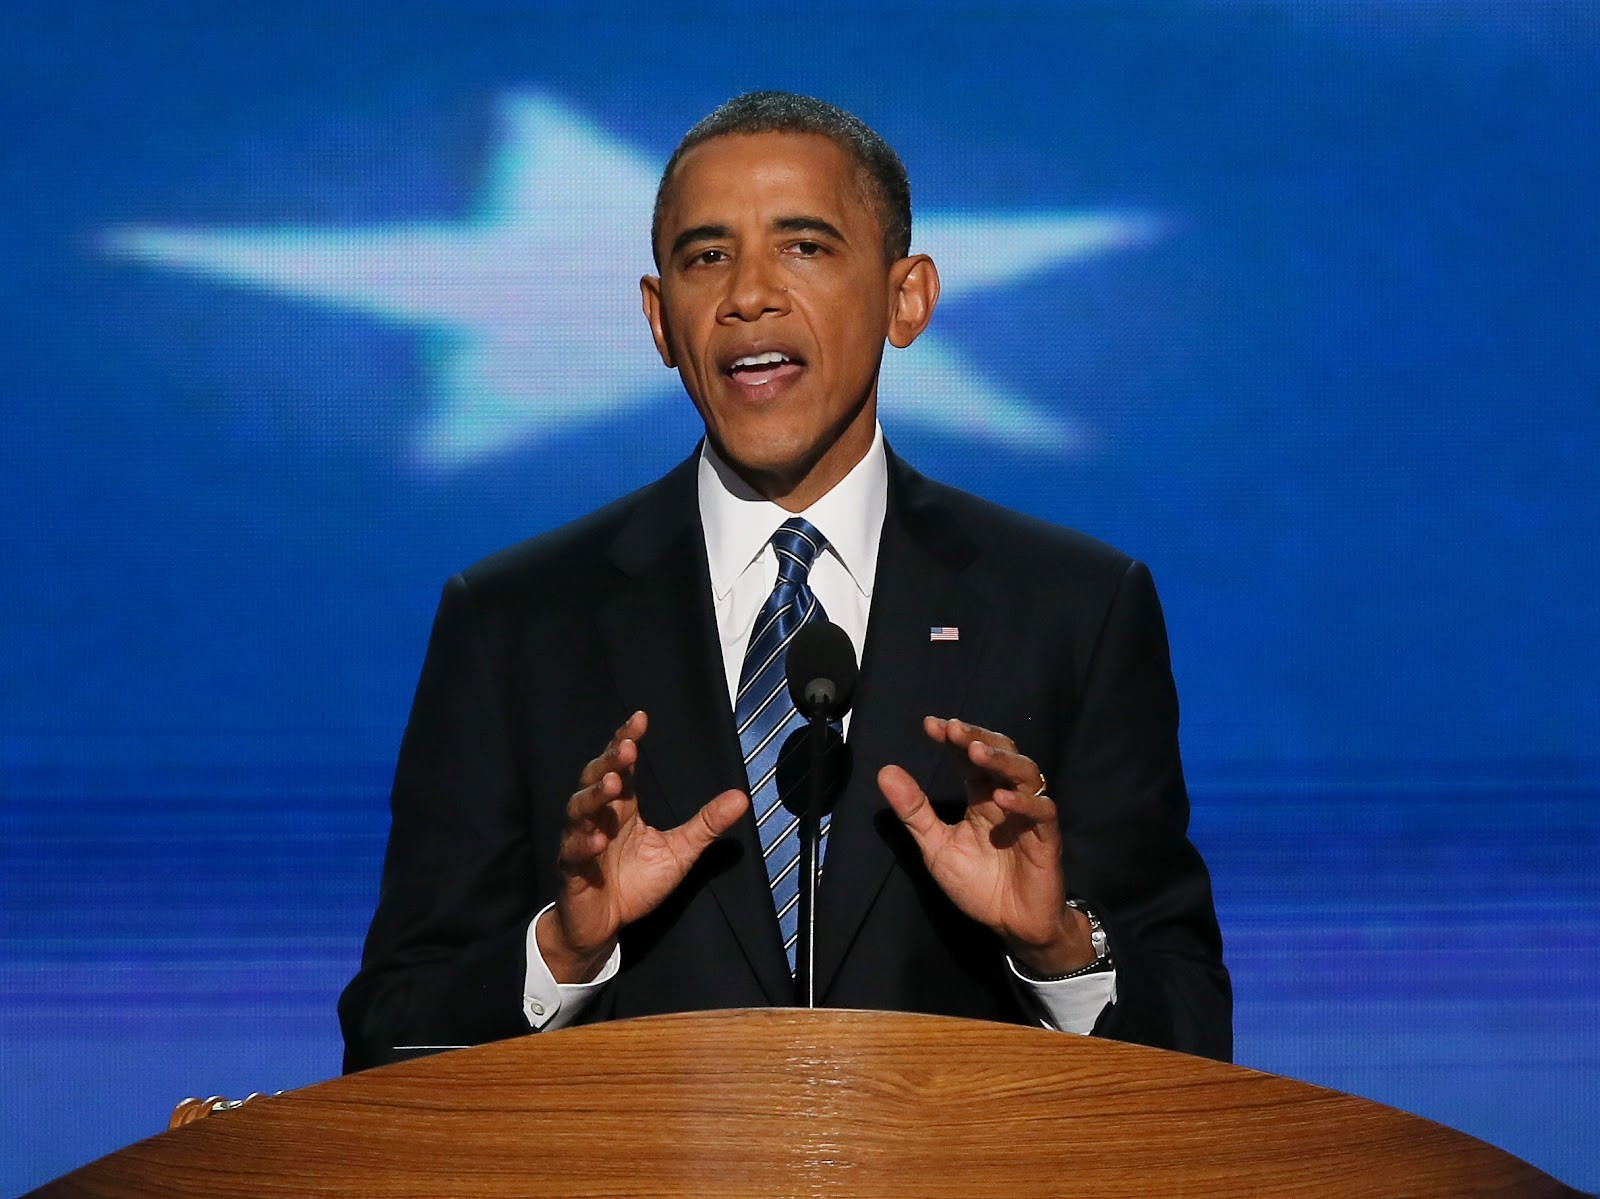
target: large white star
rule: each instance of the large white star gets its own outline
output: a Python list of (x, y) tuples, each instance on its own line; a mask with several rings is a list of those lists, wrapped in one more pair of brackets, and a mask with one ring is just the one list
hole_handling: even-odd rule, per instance
[[(466, 221), (345, 228), (206, 229), (141, 226), (108, 230), (102, 245), (116, 257), (271, 290), (425, 330), (436, 405), (414, 437), (415, 460), (434, 469), (456, 467), (536, 441), (562, 425), (614, 415), (661, 399), (675, 383), (655, 354), (639, 311), (636, 279), (650, 267), (647, 232), (659, 165), (549, 95), (521, 91), (504, 99), (502, 140), (482, 199)], [(1006, 284), (1066, 261), (1150, 240), (1160, 227), (1150, 216), (1113, 213), (935, 213), (916, 219), (916, 247), (939, 262), (945, 301)], [(1062, 452), (1082, 440), (1074, 424), (986, 378), (947, 338), (930, 329), (910, 350), (887, 354), (880, 389), (882, 410), (894, 421), (985, 438), (1018, 450)]]

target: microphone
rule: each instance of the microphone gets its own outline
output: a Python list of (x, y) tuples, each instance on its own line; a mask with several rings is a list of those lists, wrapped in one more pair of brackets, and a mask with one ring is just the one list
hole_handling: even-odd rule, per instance
[(791, 640), (786, 659), (786, 672), (789, 691), (796, 709), (807, 718), (839, 719), (850, 709), (858, 674), (858, 668), (853, 647), (847, 634), (837, 625), (824, 620), (802, 626)]
[(804, 732), (810, 744), (806, 791), (797, 826), (801, 845), (797, 925), (795, 988), (797, 1006), (815, 1008), (815, 904), (819, 873), (818, 843), (821, 814), (831, 804), (832, 776), (829, 734), (835, 742), (839, 738), (827, 722), (842, 717), (851, 707), (859, 670), (848, 635), (836, 624), (820, 620), (801, 627), (790, 641), (785, 662), (788, 690), (797, 711), (808, 718), (809, 726)]

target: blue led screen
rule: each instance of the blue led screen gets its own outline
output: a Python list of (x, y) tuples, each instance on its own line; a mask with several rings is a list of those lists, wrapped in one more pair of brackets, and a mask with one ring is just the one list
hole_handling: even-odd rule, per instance
[(655, 361), (637, 300), (655, 174), (683, 130), (723, 98), (757, 86), (814, 92), (862, 114), (902, 152), (914, 183), (917, 245), (940, 261), (946, 291), (929, 336), (887, 365), (882, 420), (893, 445), (928, 474), (1106, 539), (1151, 564), (1168, 612), (1199, 845), (1211, 864), (1238, 997), (1238, 1061), (1377, 1098), (1475, 1133), (1582, 1187), (1600, 1182), (1600, 471), (1600, 17), (1584, 2), (1120, 3), (1052, 6), (204, 4), (16, 3), (0, 46), (0, 401), (0, 678), (1, 1190), (20, 1190), (159, 1128), (182, 1096), (297, 1087), (337, 1072), (335, 996), (354, 968), (376, 891), (389, 772), (442, 579), (473, 559), (632, 490), (691, 452), (698, 424), (674, 377)]

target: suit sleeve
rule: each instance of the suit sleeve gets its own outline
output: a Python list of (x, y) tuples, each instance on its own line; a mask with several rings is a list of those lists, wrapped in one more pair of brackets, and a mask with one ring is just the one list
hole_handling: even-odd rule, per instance
[(1061, 761), (1064, 774), (1056, 786), (1062, 807), (1064, 871), (1068, 891), (1083, 898), (1103, 918), (1117, 970), (1117, 1001), (1102, 1012), (1094, 1033), (1229, 1061), (1232, 1053), (1232, 1001), (1207, 870), (1187, 835), (1189, 808), (1178, 744), (1178, 707), (1163, 616), (1151, 576), (1143, 565), (1132, 561), (1122, 574), (1101, 626), (1073, 678), (1077, 693), (1062, 698), (1076, 712)]
[(483, 624), (467, 582), (458, 574), (444, 589), (402, 744), (391, 796), (392, 821), (378, 904), (365, 946), (361, 968), (339, 1003), (347, 1072), (392, 1060), (396, 1046), (477, 1044), (530, 1031), (522, 1013), (526, 931), (539, 906), (531, 854), (530, 810), (508, 733), (506, 694), (486, 648)]

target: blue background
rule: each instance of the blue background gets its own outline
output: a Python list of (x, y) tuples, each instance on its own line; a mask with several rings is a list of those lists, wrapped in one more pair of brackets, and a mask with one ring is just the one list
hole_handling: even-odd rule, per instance
[[(538, 438), (443, 469), (419, 467), (409, 449), (438, 400), (436, 329), (116, 255), (107, 237), (123, 226), (339, 230), (469, 222), (497, 158), (509, 96), (540, 94), (658, 165), (687, 126), (724, 97), (757, 86), (812, 91), (860, 113), (902, 151), (920, 212), (1138, 211), (1163, 222), (1152, 242), (1057, 264), (942, 306), (934, 327), (995, 385), (1084, 429), (1083, 445), (1062, 451), (975, 444), (959, 431), (961, 393), (930, 397), (955, 423), (884, 422), (895, 447), (930, 474), (1107, 539), (1152, 564), (1168, 610), (1199, 844), (1211, 864), (1238, 997), (1238, 1061), (1370, 1096), (1466, 1129), (1588, 1189), (1600, 1184), (1600, 481), (1600, 103), (1600, 20), (1589, 3), (1306, 3), (899, 5), (273, 5), (13, 3), (0, 47), (0, 513), (0, 1190), (20, 1190), (159, 1128), (180, 1097), (300, 1086), (337, 1072), (336, 994), (357, 963), (386, 831), (386, 782), (442, 578), (486, 552), (577, 515), (659, 474), (692, 448), (695, 417), (667, 373), (626, 412), (577, 412)], [(574, 220), (573, 243), (637, 275), (649, 246), (605, 244)], [(536, 403), (560, 408), (560, 376), (543, 380)], [(570, 363), (572, 382), (607, 368), (603, 357)], [(644, 340), (643, 320), (606, 336)]]

